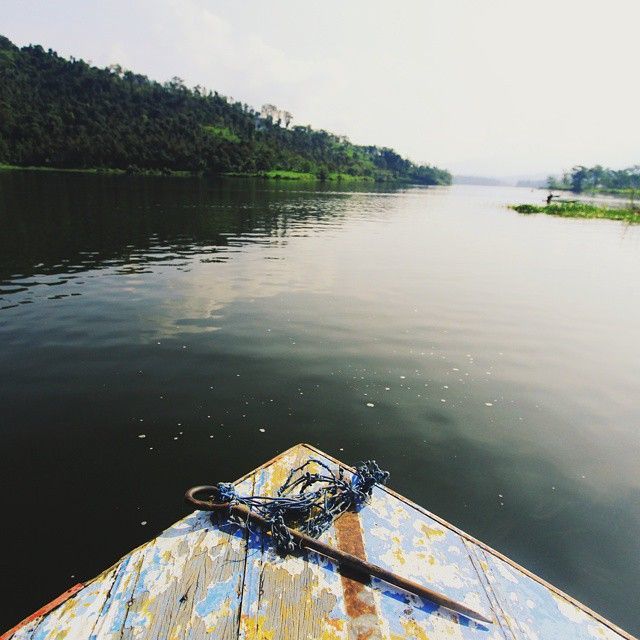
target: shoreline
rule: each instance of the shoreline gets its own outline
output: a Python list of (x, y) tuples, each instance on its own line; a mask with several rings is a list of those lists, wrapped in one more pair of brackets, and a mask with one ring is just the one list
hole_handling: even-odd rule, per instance
[(72, 173), (97, 175), (116, 176), (163, 177), (202, 177), (249, 178), (278, 181), (320, 182), (385, 184), (412, 184), (426, 186), (437, 186), (400, 178), (375, 178), (371, 176), (362, 176), (336, 172), (329, 173), (325, 176), (321, 177), (311, 173), (275, 169), (258, 172), (237, 172), (209, 173), (201, 171), (175, 170), (162, 170), (142, 169), (128, 170), (116, 168), (68, 168), (45, 166), (24, 166), (0, 163), (0, 171), (22, 171)]
[(636, 189), (626, 188), (603, 188), (587, 189), (580, 191), (575, 191), (566, 186), (555, 186), (553, 187), (543, 186), (538, 189), (546, 191), (557, 191), (574, 194), (580, 196), (595, 197), (601, 195), (616, 196), (622, 198), (630, 198), (633, 196), (640, 196), (640, 192)]

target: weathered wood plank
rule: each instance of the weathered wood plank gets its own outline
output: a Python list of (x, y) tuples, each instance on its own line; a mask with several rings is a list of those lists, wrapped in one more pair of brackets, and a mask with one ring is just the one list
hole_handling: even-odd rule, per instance
[(129, 603), (128, 612), (119, 636), (124, 640), (183, 637), (197, 638), (214, 637), (223, 639), (235, 638), (238, 610), (238, 596), (245, 550), (245, 532), (235, 525), (214, 526), (208, 514), (200, 512), (182, 521), (185, 527), (179, 530), (170, 529), (157, 539), (147, 549), (137, 582)]
[(32, 630), (40, 623), (45, 616), (79, 592), (85, 585), (82, 583), (77, 583), (48, 603), (43, 606), (35, 612), (7, 631), (0, 636), (0, 640), (8, 640), (16, 634), (18, 630), (27, 627)]
[[(323, 638), (327, 640), (338, 640), (346, 637), (345, 614), (340, 605), (342, 598), (339, 576), (334, 565), (327, 560), (311, 553), (295, 556), (279, 557), (265, 542), (265, 537), (257, 532), (250, 536), (242, 604), (240, 636), (244, 640), (274, 640)], [(290, 470), (298, 466), (310, 456), (307, 448), (299, 447), (286, 453), (271, 466), (258, 472), (255, 479), (255, 492), (264, 495), (273, 495), (285, 480)]]
[[(475, 569), (464, 544), (457, 534), (447, 530), (435, 521), (389, 494), (385, 489), (375, 487), (370, 502), (359, 511), (358, 515), (364, 535), (365, 552), (368, 558), (387, 569), (429, 587), (492, 617), (491, 605), (480, 583)], [(499, 625), (482, 625), (427, 601), (405, 593), (375, 579), (372, 584), (381, 592), (379, 599), (382, 616), (392, 638), (437, 638), (441, 637), (467, 639), (489, 638), (497, 640), (510, 640), (503, 633)]]
[(61, 638), (72, 640), (127, 638), (136, 639), (171, 637), (193, 637), (236, 638), (239, 614), (239, 592), (243, 573), (246, 548), (245, 531), (235, 525), (214, 526), (208, 513), (196, 512), (172, 526), (157, 538), (128, 554), (112, 568), (88, 584), (74, 596), (47, 616), (37, 619), (14, 634), (13, 640), (47, 640)]
[(38, 626), (42, 623), (44, 616), (38, 616), (28, 621), (24, 621), (20, 623), (15, 627), (2, 634), (2, 640), (9, 640), (13, 638), (23, 640), (32, 638)]
[(620, 635), (566, 599), (552, 592), (543, 585), (524, 574), (498, 557), (483, 550), (478, 551), (484, 559), (484, 567), (486, 575), (511, 626), (518, 630), (518, 638), (541, 640), (555, 640), (559, 638), (570, 640), (620, 640)]
[(72, 640), (89, 637), (103, 609), (117, 572), (120, 562), (98, 576), (75, 595), (49, 614), (26, 626), (17, 631), (13, 636), (14, 640), (45, 640), (62, 637)]
[(475, 569), (480, 583), (484, 589), (486, 595), (490, 603), (490, 606), (496, 621), (505, 637), (517, 640), (517, 629), (512, 628), (508, 619), (501, 607), (495, 593), (492, 585), (489, 581), (486, 572), (486, 563), (482, 554), (482, 549), (472, 542), (463, 538), (463, 540)]
[(128, 613), (130, 600), (131, 600), (138, 580), (148, 545), (144, 545), (124, 557), (117, 569), (113, 584), (92, 634), (97, 638), (108, 640), (119, 637)]
[[(371, 580), (363, 581), (362, 576), (356, 577), (349, 577), (348, 573), (341, 569), (341, 579), (345, 610), (348, 616), (349, 639), (367, 638), (371, 640), (377, 640), (383, 638), (382, 631), (383, 627), (375, 590), (371, 588)], [(352, 512), (346, 512), (337, 518), (334, 526), (338, 548), (366, 561), (367, 555), (365, 549), (364, 536), (358, 513)]]

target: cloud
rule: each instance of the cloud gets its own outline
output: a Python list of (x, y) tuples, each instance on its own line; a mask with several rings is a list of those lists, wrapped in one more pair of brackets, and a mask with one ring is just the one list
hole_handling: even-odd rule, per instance
[(56, 4), (22, 0), (9, 5), (3, 16), (4, 32), (19, 43), (37, 42), (69, 55), (93, 60), (98, 66), (116, 62), (160, 81), (179, 75), (191, 86), (198, 84), (259, 108), (264, 103), (272, 103), (293, 113), (295, 123), (328, 129), (359, 143), (387, 145), (416, 160), (434, 163), (462, 172), (498, 174), (557, 171), (577, 163), (623, 166), (639, 162), (640, 136), (636, 113), (640, 91), (636, 82), (638, 0), (610, 0), (604, 9), (599, 0), (491, 0), (399, 0), (393, 3), (380, 0), (325, 0), (321, 3), (284, 0), (275, 3), (229, 0), (111, 0), (110, 4), (89, 0), (65, 0)]
[(166, 43), (174, 50), (179, 52), (179, 58), (185, 61), (191, 83), (201, 84), (242, 101), (246, 101), (259, 108), (262, 103), (275, 101), (280, 107), (293, 110), (304, 105), (300, 98), (323, 97), (325, 101), (342, 83), (336, 71), (337, 61), (330, 59), (302, 58), (270, 44), (258, 35), (233, 24), (220, 15), (194, 0), (170, 0), (163, 5), (157, 5), (154, 12), (153, 29), (157, 38)]

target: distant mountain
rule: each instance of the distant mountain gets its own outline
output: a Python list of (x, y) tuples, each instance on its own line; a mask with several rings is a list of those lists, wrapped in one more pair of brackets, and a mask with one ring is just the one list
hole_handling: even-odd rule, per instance
[(535, 188), (545, 187), (547, 184), (547, 177), (538, 175), (536, 176), (516, 176), (488, 177), (464, 175), (453, 175), (453, 184), (479, 185), (482, 186), (513, 186)]
[(533, 178), (534, 179), (522, 179), (517, 181), (516, 184), (517, 187), (538, 188), (545, 188), (548, 183), (548, 178), (541, 179), (537, 179)]
[(114, 65), (102, 70), (77, 59), (67, 60), (40, 46), (17, 47), (0, 35), (0, 163), (24, 166), (42, 166), (62, 168), (113, 168), (127, 170), (175, 171), (180, 170), (218, 173), (277, 174), (283, 177), (342, 178), (358, 177), (379, 180), (400, 180), (424, 184), (450, 184), (450, 172), (431, 166), (414, 164), (387, 147), (354, 145), (342, 137), (306, 126), (290, 126), (292, 115), (266, 104), (261, 112), (201, 87), (187, 88), (178, 77), (162, 84)]
[(507, 186), (509, 183), (497, 178), (493, 178), (477, 176), (457, 175), (453, 175), (453, 184), (473, 185), (488, 186)]

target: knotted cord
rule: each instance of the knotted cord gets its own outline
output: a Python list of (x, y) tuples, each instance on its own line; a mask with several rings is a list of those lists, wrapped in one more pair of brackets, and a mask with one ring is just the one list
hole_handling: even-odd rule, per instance
[[(336, 473), (326, 463), (316, 459), (309, 459), (305, 463), (291, 471), (287, 479), (277, 492), (277, 496), (265, 496), (255, 495), (243, 496), (238, 494), (234, 485), (230, 483), (218, 483), (216, 487), (219, 500), (230, 504), (243, 504), (264, 518), (269, 524), (269, 531), (275, 548), (283, 554), (296, 550), (296, 543), (287, 527), (293, 527), (310, 536), (315, 538), (328, 529), (335, 518), (348, 509), (359, 507), (370, 497), (374, 484), (386, 484), (390, 473), (380, 469), (376, 462), (371, 460), (358, 464), (350, 479), (346, 478), (345, 469), (339, 466)], [(315, 464), (322, 470), (314, 473), (309, 469)]]

